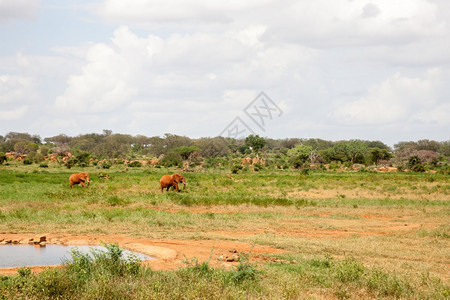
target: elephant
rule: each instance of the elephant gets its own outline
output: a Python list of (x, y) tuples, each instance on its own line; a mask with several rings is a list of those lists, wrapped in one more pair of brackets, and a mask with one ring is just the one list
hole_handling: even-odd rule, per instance
[[(90, 178), (89, 174), (85, 172), (80, 172), (82, 173), (76, 173), (72, 174), (69, 178), (70, 184), (70, 188), (72, 188), (74, 184), (79, 184), (83, 187), (88, 187), (91, 181)], [(85, 184), (86, 182), (86, 186)]]
[(160, 180), (161, 192), (163, 192), (164, 188), (166, 188), (168, 192), (170, 187), (174, 187), (179, 193), (178, 183), (183, 183), (183, 191), (185, 188), (187, 183), (185, 178), (183, 175), (176, 173), (177, 174), (169, 175), (163, 175)]

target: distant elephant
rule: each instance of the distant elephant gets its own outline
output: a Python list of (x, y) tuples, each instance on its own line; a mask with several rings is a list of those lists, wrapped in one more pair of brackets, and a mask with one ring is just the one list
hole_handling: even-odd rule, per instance
[(170, 187), (174, 187), (179, 193), (178, 183), (183, 183), (183, 191), (185, 188), (187, 183), (185, 178), (183, 175), (176, 173), (177, 174), (169, 175), (163, 175), (160, 180), (161, 192), (163, 192), (164, 188), (166, 188), (168, 192)]
[(74, 184), (79, 184), (83, 187), (85, 187), (85, 183), (86, 183), (86, 187), (88, 187), (91, 181), (90, 182), (90, 177), (88, 173), (84, 172), (80, 172), (82, 173), (76, 173), (72, 174), (69, 178), (70, 184), (70, 188), (72, 188)]

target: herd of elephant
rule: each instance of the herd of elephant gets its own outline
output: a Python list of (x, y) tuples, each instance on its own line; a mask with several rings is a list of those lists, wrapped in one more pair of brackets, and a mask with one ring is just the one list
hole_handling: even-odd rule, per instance
[[(178, 184), (183, 183), (183, 191), (186, 187), (187, 183), (185, 177), (180, 174), (176, 173), (172, 175), (163, 175), (160, 180), (161, 193), (165, 188), (168, 192), (171, 187), (179, 192), (179, 188)], [(71, 189), (75, 185), (79, 184), (83, 187), (88, 187), (91, 181), (90, 178), (89, 173), (85, 172), (75, 173), (69, 177), (70, 187)]]

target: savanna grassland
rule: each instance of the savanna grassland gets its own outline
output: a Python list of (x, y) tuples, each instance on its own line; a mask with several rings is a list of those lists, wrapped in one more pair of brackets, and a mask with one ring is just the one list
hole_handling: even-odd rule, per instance
[[(126, 168), (115, 165), (110, 169), (102, 170), (92, 167), (67, 169), (57, 164), (44, 168), (11, 163), (0, 167), (0, 233), (5, 234), (48, 234), (88, 236), (127, 236), (157, 240), (186, 241), (192, 245), (203, 242), (207, 244), (240, 242), (254, 247), (263, 246), (281, 250), (276, 252), (242, 255), (240, 262), (227, 266), (219, 263), (213, 247), (206, 249), (211, 255), (205, 257), (191, 252), (184, 258), (185, 266), (174, 270), (158, 270), (121, 259), (117, 249), (110, 245), (108, 253), (94, 261), (80, 254), (74, 254), (73, 261), (60, 268), (34, 273), (25, 268), (16, 275), (0, 277), (0, 295), (4, 298), (118, 299), (123, 298), (158, 299), (282, 299), (348, 299), (375, 298), (446, 299), (450, 298), (450, 181), (448, 175), (421, 173), (391, 173), (312, 171), (306, 176), (297, 171), (278, 170), (244, 171), (236, 175), (224, 170), (184, 173), (188, 183), (187, 191), (160, 193), (159, 177), (176, 170), (150, 167)], [(69, 188), (68, 177), (72, 172), (89, 171), (93, 181), (89, 188)], [(184, 255), (183, 248), (176, 249)]]

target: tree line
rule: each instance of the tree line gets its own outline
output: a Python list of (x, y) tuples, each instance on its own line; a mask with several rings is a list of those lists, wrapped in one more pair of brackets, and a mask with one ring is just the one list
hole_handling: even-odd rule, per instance
[(108, 160), (112, 162), (148, 159), (152, 158), (157, 159), (159, 165), (180, 167), (184, 165), (191, 166), (201, 165), (205, 167), (213, 167), (221, 165), (239, 164), (239, 159), (243, 157), (265, 157), (264, 165), (282, 169), (293, 168), (300, 169), (305, 168), (313, 164), (319, 165), (330, 164), (334, 166), (345, 166), (350, 167), (356, 164), (368, 166), (374, 165), (395, 166), (423, 171), (427, 167), (448, 166), (448, 158), (450, 154), (450, 141), (437, 141), (425, 139), (416, 141), (399, 142), (392, 148), (380, 141), (357, 140), (332, 141), (316, 138), (292, 138), (278, 139), (266, 138), (255, 135), (250, 135), (244, 139), (238, 139), (219, 137), (207, 137), (195, 139), (167, 133), (163, 136), (157, 136), (149, 137), (141, 135), (134, 136), (126, 134), (114, 133), (110, 130), (103, 130), (102, 134), (95, 133), (83, 134), (73, 137), (63, 134), (45, 138), (27, 133), (9, 132), (4, 136), (0, 136), (0, 163), (7, 161), (6, 153), (12, 153), (16, 156), (26, 156), (28, 162), (35, 163), (41, 163), (50, 155), (56, 155), (62, 157), (70, 153), (72, 165), (86, 165), (93, 161)]

